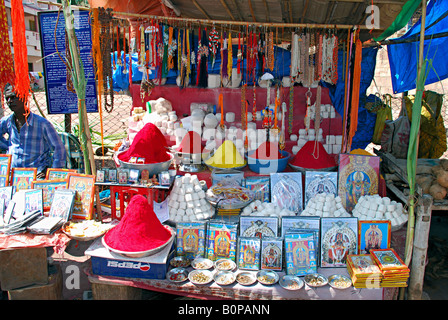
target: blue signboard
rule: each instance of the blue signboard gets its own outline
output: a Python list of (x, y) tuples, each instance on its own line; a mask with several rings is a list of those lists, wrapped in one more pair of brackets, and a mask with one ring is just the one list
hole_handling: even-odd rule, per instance
[[(66, 50), (65, 23), (62, 11), (58, 14), (57, 10), (38, 13), (45, 83), (48, 114), (69, 114), (78, 112), (78, 101), (76, 93), (67, 89), (67, 69), (65, 64)], [(77, 10), (73, 11), (75, 32), (77, 39), (81, 58), (85, 72), (86, 82), (86, 95), (85, 99), (87, 112), (97, 112), (98, 108), (93, 60), (91, 53), (92, 45), (90, 20), (88, 11), (81, 11)]]

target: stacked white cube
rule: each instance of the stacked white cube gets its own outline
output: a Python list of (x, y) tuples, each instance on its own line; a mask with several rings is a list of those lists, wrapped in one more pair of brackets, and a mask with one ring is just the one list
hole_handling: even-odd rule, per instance
[(183, 176), (175, 179), (173, 188), (168, 198), (168, 204), (170, 220), (177, 222), (183, 222), (200, 221), (208, 219), (213, 216), (214, 210), (210, 203), (205, 198), (205, 192), (199, 181), (197, 176), (187, 173)]
[(291, 216), (295, 216), (295, 212), (285, 209), (281, 209), (273, 203), (267, 202), (262, 202), (259, 200), (255, 200), (243, 209), (240, 216), (264, 216), (268, 217), (269, 216), (274, 217)]
[(327, 135), (325, 140), (325, 144), (323, 146), (327, 152), (327, 153), (332, 154), (338, 154), (341, 152), (342, 142), (342, 135)]
[(352, 212), (352, 215), (356, 217), (360, 220), (391, 220), (391, 227), (397, 227), (402, 225), (408, 220), (408, 216), (405, 212), (402, 203), (397, 202), (387, 197), (382, 197), (377, 194), (375, 195), (368, 195), (360, 197), (355, 207)]
[[(331, 118), (335, 118), (336, 116), (336, 111), (334, 107), (330, 104), (321, 104), (320, 110), (320, 114), (322, 119)], [(315, 116), (316, 108), (314, 104), (310, 106), (310, 117), (313, 121), (315, 118)]]
[(307, 216), (330, 217), (349, 217), (351, 216), (344, 208), (340, 197), (330, 193), (319, 193), (310, 199), (306, 205), (305, 209), (301, 212), (300, 216)]

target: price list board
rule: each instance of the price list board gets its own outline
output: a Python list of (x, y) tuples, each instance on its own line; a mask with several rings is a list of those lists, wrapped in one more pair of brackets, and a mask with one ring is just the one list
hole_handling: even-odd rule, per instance
[[(48, 114), (69, 114), (78, 112), (78, 99), (76, 93), (67, 89), (67, 79), (68, 71), (65, 63), (66, 59), (66, 41), (64, 16), (62, 12), (52, 11), (38, 13), (39, 24), (40, 28), (40, 37), (42, 52), (45, 84)], [(88, 11), (83, 11), (75, 10), (73, 13), (74, 22), (73, 24), (86, 79), (86, 95), (85, 100), (87, 112), (98, 112), (98, 108), (93, 59), (91, 55), (92, 45), (92, 40), (90, 20)]]

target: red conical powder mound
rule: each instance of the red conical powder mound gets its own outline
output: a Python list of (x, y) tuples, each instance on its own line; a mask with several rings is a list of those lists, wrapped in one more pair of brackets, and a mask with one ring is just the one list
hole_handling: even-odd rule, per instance
[(204, 147), (201, 143), (201, 137), (198, 132), (193, 131), (189, 131), (184, 137), (181, 142), (178, 148), (177, 149), (178, 152), (189, 153), (191, 154), (196, 153), (202, 153)]
[(158, 127), (151, 123), (147, 123), (136, 135), (129, 149), (119, 155), (118, 157), (121, 161), (125, 162), (129, 162), (131, 157), (139, 157), (145, 159), (145, 164), (154, 163), (164, 162), (170, 160), (171, 157), (167, 151), (168, 146), (165, 137), (162, 133), (158, 128)]
[(133, 196), (126, 209), (123, 217), (119, 223), (104, 235), (104, 240), (107, 246), (116, 250), (128, 252), (139, 252), (159, 248), (168, 242), (171, 236), (171, 232), (161, 224), (158, 218), (149, 204), (147, 199), (141, 195)]
[(333, 167), (337, 165), (335, 159), (328, 154), (322, 144), (323, 143), (312, 141), (308, 141), (291, 160), (290, 163), (295, 166), (303, 168), (314, 169), (323, 169)]
[(279, 147), (278, 143), (274, 142), (266, 141), (259, 146), (251, 157), (255, 157), (256, 159), (269, 160), (274, 160), (281, 159), (283, 156), (279, 149)]

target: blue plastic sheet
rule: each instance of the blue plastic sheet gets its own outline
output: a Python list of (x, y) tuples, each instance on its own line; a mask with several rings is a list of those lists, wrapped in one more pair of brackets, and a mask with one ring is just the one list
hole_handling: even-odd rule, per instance
[[(391, 73), (393, 92), (399, 93), (415, 89), (416, 87), (417, 71), (418, 67), (419, 37), (421, 26), (421, 20), (420, 20), (405, 33), (402, 37), (390, 40), (404, 40), (417, 37), (417, 41), (407, 43), (391, 44), (387, 46)], [(440, 38), (429, 39), (424, 41), (424, 58), (433, 59), (432, 64), (434, 68), (430, 69), (425, 84), (426, 85), (440, 81), (448, 77), (448, 65), (446, 61), (448, 54), (448, 37), (442, 37)], [(425, 35), (433, 35), (441, 33), (448, 32), (448, 16), (445, 15), (448, 11), (448, 1), (437, 1), (431, 0), (427, 7), (427, 12), (425, 24)]]

